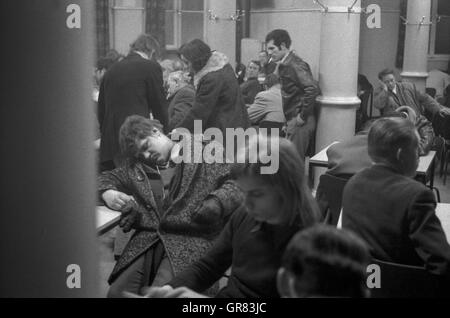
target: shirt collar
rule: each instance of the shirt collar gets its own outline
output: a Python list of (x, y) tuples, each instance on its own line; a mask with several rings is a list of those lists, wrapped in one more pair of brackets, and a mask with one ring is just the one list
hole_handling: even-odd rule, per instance
[(148, 55), (142, 52), (138, 51), (134, 51), (135, 53), (139, 55), (143, 58), (147, 60), (149, 60), (149, 59)]
[(293, 51), (289, 50), (291, 51), (288, 51), (284, 57), (280, 60), (280, 64), (284, 63), (287, 58)]
[(397, 85), (395, 85), (394, 90), (393, 88), (392, 92), (397, 95)]

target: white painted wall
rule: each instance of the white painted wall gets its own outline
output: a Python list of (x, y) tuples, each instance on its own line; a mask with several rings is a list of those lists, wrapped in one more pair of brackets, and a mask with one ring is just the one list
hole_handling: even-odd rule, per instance
[(230, 63), (234, 68), (236, 59), (235, 57), (236, 53), (236, 22), (228, 19), (231, 15), (236, 14), (236, 1), (212, 0), (208, 0), (206, 4), (207, 5), (206, 12), (210, 10), (220, 18), (216, 22), (208, 20), (208, 14), (206, 14), (205, 29), (205, 39), (211, 49), (219, 51), (223, 53), (228, 57)]
[(143, 0), (115, 0), (112, 10), (113, 25), (112, 29), (113, 35), (113, 47), (120, 53), (126, 55), (128, 54), (130, 44), (134, 42), (140, 34), (145, 33), (145, 27), (144, 23), (145, 15)]
[[(381, 29), (369, 29), (366, 24), (367, 15), (363, 15), (361, 21), (360, 37), (359, 72), (365, 75), (374, 87), (378, 86), (378, 80), (377, 76), (380, 71), (385, 68), (390, 68), (395, 69), (395, 64), (399, 34), (400, 12), (400, 0), (362, 0), (362, 8), (370, 4), (378, 4), (381, 8)], [(398, 76), (400, 72), (397, 68), (396, 72)]]
[(290, 34), (292, 41), (291, 48), (310, 65), (314, 76), (317, 80), (319, 69), (320, 41), (321, 23), (321, 13), (312, 11), (321, 8), (309, 0), (296, 0), (292, 1), (272, 0), (260, 0), (258, 1), (252, 1), (252, 9), (250, 15), (250, 37), (264, 42), (266, 34), (274, 29), (286, 29)]

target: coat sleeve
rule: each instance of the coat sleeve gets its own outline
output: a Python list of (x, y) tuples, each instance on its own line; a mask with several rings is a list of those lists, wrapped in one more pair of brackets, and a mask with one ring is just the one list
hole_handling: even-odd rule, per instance
[(213, 75), (208, 74), (200, 80), (199, 86), (198, 86), (194, 103), (192, 107), (184, 118), (179, 125), (179, 127), (187, 128), (190, 132), (194, 132), (194, 120), (202, 120), (203, 124), (207, 122), (214, 110), (219, 98), (223, 83), (219, 79), (217, 74)]
[(185, 90), (187, 91), (181, 91), (174, 97), (174, 101), (173, 112), (169, 120), (169, 132), (180, 126), (179, 125), (182, 121), (193, 105), (195, 97), (195, 91)]
[(263, 95), (265, 94), (258, 93), (254, 99), (254, 103), (248, 107), (247, 112), (248, 112), (249, 118), (252, 124), (258, 124), (264, 117), (267, 113), (266, 110), (269, 100)]
[(194, 226), (196, 223), (206, 225), (201, 232), (213, 235), (217, 235), (233, 213), (235, 211), (242, 205), (244, 199), (241, 191), (233, 180), (231, 180), (230, 169), (230, 165), (225, 163), (221, 164), (217, 163), (208, 164), (203, 162), (207, 169), (209, 178), (212, 178), (216, 180), (216, 188), (204, 199), (207, 200), (213, 198), (217, 200), (221, 208), (220, 211), (208, 211), (206, 215), (202, 213), (197, 213), (193, 219)]
[(235, 214), (226, 225), (215, 243), (206, 255), (175, 277), (170, 283), (168, 284), (174, 288), (185, 286), (197, 292), (202, 292), (211, 286), (222, 277), (225, 272), (232, 264), (232, 259), (233, 249), (232, 245), (234, 228), (238, 228), (241, 218), (237, 217), (240, 214)]
[(154, 119), (157, 119), (163, 125), (165, 133), (167, 132), (168, 126), (168, 117), (166, 101), (163, 84), (162, 69), (158, 66), (153, 67), (149, 70), (148, 75), (146, 82), (147, 98), (147, 104), (152, 108), (147, 111), (153, 114)]
[(439, 112), (442, 107), (439, 103), (430, 96), (428, 94), (419, 92), (414, 85), (414, 91), (415, 89), (417, 99), (419, 103), (423, 108), (425, 112), (429, 114), (428, 118), (431, 118)]
[(102, 193), (108, 190), (116, 190), (133, 196), (137, 202), (137, 206), (132, 209), (130, 213), (122, 214), (121, 217), (121, 221), (124, 219), (132, 220), (132, 228), (140, 230), (156, 231), (158, 226), (157, 217), (158, 212), (155, 211), (147, 206), (134, 190), (133, 180), (130, 177), (128, 172), (129, 166), (123, 165), (113, 170), (104, 172), (98, 177), (98, 189), (99, 201), (105, 203), (101, 197)]
[(408, 212), (409, 236), (413, 243), (420, 258), (423, 260), (428, 271), (434, 274), (445, 274), (450, 275), (450, 247), (447, 241), (440, 222), (435, 213), (436, 202), (432, 190), (425, 189), (417, 194), (409, 208)]
[(129, 179), (127, 175), (125, 166), (121, 166), (113, 170), (103, 172), (99, 175), (97, 180), (98, 186), (98, 194), (100, 202), (104, 202), (102, 198), (103, 193), (108, 190), (114, 190), (122, 192), (130, 195), (130, 188)]
[(309, 115), (313, 113), (316, 97), (319, 95), (320, 91), (318, 84), (313, 78), (309, 66), (306, 62), (302, 61), (301, 63), (295, 63), (293, 68), (299, 81), (300, 88), (303, 88), (304, 92), (301, 105), (298, 107), (297, 112), (301, 114), (301, 117), (305, 120)]
[(387, 91), (385, 91), (381, 86), (374, 90), (374, 97), (373, 103), (374, 107), (380, 110), (381, 111), (388, 107), (389, 100), (389, 96)]

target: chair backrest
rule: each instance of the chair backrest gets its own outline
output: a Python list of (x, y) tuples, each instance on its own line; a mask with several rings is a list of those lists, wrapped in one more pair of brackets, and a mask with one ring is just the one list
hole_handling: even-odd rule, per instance
[(338, 222), (340, 212), (342, 205), (342, 201), (343, 191), (348, 179), (341, 178), (325, 173), (320, 177), (319, 186), (323, 192), (324, 196), (325, 196), (329, 206), (328, 211), (325, 217), (325, 223), (336, 226)]
[(370, 289), (372, 298), (399, 298), (422, 297), (436, 297), (440, 296), (440, 288), (438, 276), (429, 273), (424, 267), (420, 267), (394, 263), (373, 259), (371, 263), (380, 266), (380, 288), (374, 288)]

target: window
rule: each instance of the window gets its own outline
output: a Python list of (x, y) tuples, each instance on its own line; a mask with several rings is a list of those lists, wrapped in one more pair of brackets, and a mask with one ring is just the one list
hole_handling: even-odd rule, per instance
[(450, 1), (446, 0), (433, 0), (432, 5), (432, 23), (430, 34), (430, 39), (429, 54), (433, 56), (437, 55), (450, 58)]
[(196, 38), (204, 39), (204, 18), (205, 14), (204, 9), (204, 0), (172, 0), (167, 1), (166, 14), (166, 49), (171, 50), (177, 49), (184, 43), (186, 43)]
[(128, 52), (130, 43), (142, 33), (145, 32), (145, 13), (144, 0), (110, 0), (112, 5), (111, 8), (111, 40), (112, 46), (120, 53), (126, 55)]

